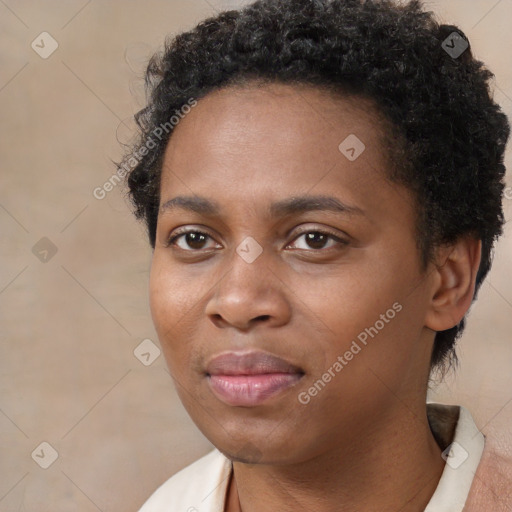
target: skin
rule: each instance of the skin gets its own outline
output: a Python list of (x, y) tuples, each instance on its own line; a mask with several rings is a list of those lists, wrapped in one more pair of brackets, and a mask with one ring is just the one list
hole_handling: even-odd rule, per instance
[[(227, 88), (208, 94), (177, 126), (167, 146), (162, 170), (161, 205), (179, 195), (198, 195), (219, 203), (220, 215), (214, 216), (178, 209), (160, 210), (150, 276), (150, 309), (163, 351), (184, 407), (207, 438), (234, 463), (226, 504), (226, 511), (357, 510), (391, 512), (423, 511), (435, 490), (445, 465), (428, 425), (425, 404), (434, 332), (452, 327), (461, 319), (471, 303), (481, 243), (468, 237), (449, 247), (439, 248), (436, 260), (423, 269), (415, 238), (415, 203), (409, 190), (386, 179), (387, 162), (380, 136), (385, 127), (371, 103), (361, 98), (336, 97), (318, 88), (277, 84), (254, 86)], [(305, 372), (298, 384), (254, 407), (229, 406), (212, 393), (204, 372), (209, 359), (223, 351), (261, 349), (288, 360)], [(298, 400), (349, 348), (360, 333), (377, 322), (397, 302), (403, 307), (306, 405)], [(271, 219), (266, 211), (271, 203), (299, 195), (332, 196), (362, 212), (309, 211)], [(355, 161), (349, 161), (337, 147), (350, 134), (355, 134), (367, 147)], [(250, 264), (235, 249), (250, 235), (264, 251)], [(183, 236), (170, 245), (166, 242), (180, 226), (209, 235), (198, 242)], [(331, 230), (344, 244), (330, 237), (309, 243), (304, 233)]]

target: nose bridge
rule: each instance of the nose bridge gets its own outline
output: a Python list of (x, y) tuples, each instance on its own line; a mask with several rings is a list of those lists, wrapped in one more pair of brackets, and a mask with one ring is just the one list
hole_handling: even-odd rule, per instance
[(255, 318), (270, 317), (276, 322), (285, 322), (289, 315), (289, 306), (280, 284), (280, 280), (276, 279), (271, 269), (272, 261), (272, 256), (269, 249), (264, 249), (256, 240), (246, 237), (235, 249), (227, 260), (228, 268), (224, 276), (219, 282), (206, 311), (210, 318), (221, 318), (225, 321), (240, 328), (247, 327), (250, 321)]
[(230, 269), (225, 279), (235, 286), (235, 290), (248, 292), (252, 296), (261, 295), (261, 291), (269, 291), (272, 287), (272, 280), (268, 279), (268, 275), (270, 271), (269, 267), (272, 263), (271, 259), (270, 249), (263, 247), (256, 239), (251, 236), (246, 236), (235, 248), (229, 261)]

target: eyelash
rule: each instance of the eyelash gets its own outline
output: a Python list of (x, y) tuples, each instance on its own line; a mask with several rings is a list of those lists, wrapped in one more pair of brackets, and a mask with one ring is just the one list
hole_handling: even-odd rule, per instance
[[(297, 240), (300, 236), (312, 233), (324, 235), (331, 239), (336, 241), (340, 246), (344, 246), (348, 245), (348, 242), (342, 239), (335, 234), (327, 230), (319, 229), (308, 229), (298, 233), (293, 240), (293, 241)], [(177, 239), (187, 234), (192, 233), (204, 235), (212, 239), (214, 238), (209, 233), (195, 229), (185, 229), (176, 233), (167, 240), (165, 247), (174, 246)], [(326, 249), (299, 249), (302, 250), (310, 250), (316, 252), (327, 251), (335, 247), (331, 247)], [(183, 251), (188, 252), (199, 252), (204, 249), (186, 249), (178, 248)]]

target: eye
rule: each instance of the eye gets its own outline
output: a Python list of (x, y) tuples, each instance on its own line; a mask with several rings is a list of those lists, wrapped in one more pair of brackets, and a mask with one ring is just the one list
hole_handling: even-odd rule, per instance
[[(195, 230), (186, 230), (179, 233), (173, 235), (168, 241), (166, 247), (174, 245), (185, 251), (189, 251), (189, 252), (198, 250), (205, 249), (205, 243), (207, 239), (213, 240), (211, 236), (207, 233)], [(185, 247), (176, 242), (181, 241), (191, 249)]]
[[(344, 246), (348, 243), (334, 234), (327, 231), (317, 230), (311, 230), (305, 231), (299, 234), (300, 235), (293, 240), (298, 240), (304, 237), (304, 241), (307, 246), (299, 247), (299, 249), (306, 250), (327, 250), (337, 246)], [(325, 245), (330, 239), (334, 243), (329, 246), (326, 249)]]
[[(305, 244), (301, 247), (295, 247), (296, 249), (317, 251), (322, 250), (326, 251), (337, 246), (346, 246), (348, 243), (333, 233), (326, 231), (316, 229), (314, 230), (310, 229), (298, 234), (294, 240), (294, 242), (303, 238)], [(215, 246), (209, 247), (206, 244), (209, 239), (214, 240), (208, 233), (192, 229), (188, 229), (173, 234), (167, 242), (166, 247), (175, 246), (184, 251), (190, 252), (194, 252), (202, 250), (215, 248)], [(327, 242), (331, 241), (331, 245), (326, 247)]]

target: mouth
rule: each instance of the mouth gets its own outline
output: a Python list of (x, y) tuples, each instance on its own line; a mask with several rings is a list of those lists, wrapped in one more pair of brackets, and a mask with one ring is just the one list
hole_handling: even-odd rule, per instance
[(259, 405), (274, 396), (283, 392), (298, 383), (304, 375), (304, 370), (274, 355), (264, 352), (257, 352), (253, 351), (242, 353), (232, 352), (221, 354), (213, 358), (207, 366), (206, 373), (207, 380), (211, 389), (215, 396), (228, 405), (251, 407)]

